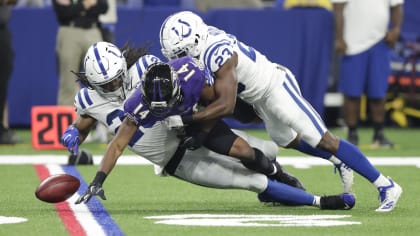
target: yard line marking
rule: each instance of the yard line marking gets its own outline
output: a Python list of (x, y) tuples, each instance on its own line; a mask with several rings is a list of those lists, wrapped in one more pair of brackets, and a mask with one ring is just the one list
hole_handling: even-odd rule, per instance
[[(67, 201), (65, 201), (55, 204), (54, 203), (55, 208), (70, 235), (75, 236), (82, 236), (86, 235), (82, 225), (80, 223), (76, 218), (74, 213), (70, 207)], [(59, 169), (52, 166), (46, 167), (48, 166), (42, 165), (35, 165), (35, 168), (37, 172), (41, 182), (48, 177), (52, 175), (65, 173), (63, 171)]]
[[(83, 178), (78, 171), (74, 166), (64, 165), (62, 167), (67, 174), (71, 174), (79, 179), (81, 184), (77, 193), (72, 196), (69, 200), (73, 209), (75, 210), (77, 216), (81, 208), (82, 212), (87, 210), (94, 218), (93, 220), (101, 226), (101, 229), (106, 233), (103, 235), (111, 235), (115, 236), (124, 235), (124, 234), (119, 227), (114, 221), (108, 212), (97, 197), (92, 197), (89, 202), (90, 203), (84, 204), (74, 204), (77, 198), (84, 193), (84, 191), (88, 188), (88, 184), (83, 180)], [(88, 232), (88, 235), (95, 235), (93, 236), (99, 235), (94, 231), (92, 232)]]
[(66, 165), (62, 166), (55, 164), (49, 164), (47, 165), (35, 165), (35, 167), (41, 180), (46, 178), (51, 175), (65, 173), (70, 174), (78, 178), (81, 182), (81, 186), (78, 191), (72, 197), (65, 201), (60, 203), (56, 203), (55, 206), (59, 215), (66, 227), (70, 235), (75, 236), (81, 236), (88, 235), (86, 236), (119, 235), (124, 235), (117, 224), (113, 220), (102, 204), (94, 196), (88, 204), (73, 204), (86, 189), (87, 185), (75, 167)]
[[(11, 165), (32, 164), (50, 164), (63, 165), (67, 164), (68, 156), (64, 155), (0, 155), (0, 165), (5, 164)], [(292, 157), (284, 157), (280, 156), (276, 159), (283, 165), (289, 165), (298, 168), (309, 168), (313, 166), (329, 166), (332, 164), (328, 161), (320, 158), (307, 156), (309, 157), (296, 156)], [(414, 166), (420, 169), (420, 157), (368, 157), (369, 161), (376, 166)], [(151, 165), (152, 163), (142, 157), (134, 155), (123, 155), (118, 161), (118, 165)], [(99, 164), (102, 158), (99, 154), (92, 157), (95, 164)]]
[(245, 227), (312, 227), (316, 226), (321, 227), (332, 226), (355, 225), (359, 225), (362, 223), (357, 221), (340, 220), (342, 219), (351, 217), (351, 215), (251, 215), (243, 214), (239, 215), (233, 214), (181, 214), (179, 215), (169, 215), (153, 216), (143, 217), (146, 219), (155, 220), (155, 224), (179, 225), (188, 226), (203, 226), (207, 227), (211, 226), (218, 227), (224, 226)]

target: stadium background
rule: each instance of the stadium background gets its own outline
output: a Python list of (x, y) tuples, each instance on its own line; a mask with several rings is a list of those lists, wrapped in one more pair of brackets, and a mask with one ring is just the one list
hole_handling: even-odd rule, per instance
[[(215, 9), (201, 15), (208, 24), (215, 25), (235, 35), (243, 41), (259, 50), (273, 61), (288, 66), (295, 74), (300, 84), (304, 95), (324, 117), (328, 124), (332, 124), (337, 116), (337, 108), (340, 104), (340, 97), (328, 96), (323, 95), (332, 95), (335, 88), (336, 79), (334, 75), (332, 46), (333, 42), (333, 17), (331, 12), (322, 8), (305, 8), (301, 7), (287, 10), (269, 8), (258, 10)], [(13, 73), (8, 96), (10, 127), (30, 127), (31, 107), (38, 105), (55, 105), (58, 80), (58, 76), (55, 49), (56, 34), (58, 25), (52, 7), (45, 8), (18, 8), (14, 9), (10, 24), (13, 35), (13, 40), (15, 52), (15, 68)], [(150, 53), (163, 57), (160, 51), (158, 36), (160, 25), (168, 15), (181, 9), (173, 7), (159, 7), (135, 9), (119, 6), (118, 11), (118, 19), (116, 35), (116, 44), (121, 47), (127, 40), (138, 45), (142, 45), (150, 41), (152, 46)], [(420, 8), (420, 1), (414, 0), (405, 0), (404, 11), (404, 21), (402, 32), (404, 38), (415, 41), (420, 32), (420, 16), (417, 12)], [(403, 63), (414, 54), (418, 56), (416, 49), (407, 52), (406, 48), (401, 43), (400, 51), (395, 51), (393, 58), (394, 75), (400, 76), (402, 71), (410, 78), (412, 70)], [(235, 126), (242, 126), (238, 123), (231, 123)], [(418, 73), (414, 70), (416, 78)]]

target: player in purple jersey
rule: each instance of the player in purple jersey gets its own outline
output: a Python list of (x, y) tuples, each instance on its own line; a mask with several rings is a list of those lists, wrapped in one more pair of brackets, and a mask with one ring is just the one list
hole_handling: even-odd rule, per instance
[[(85, 73), (79, 75), (81, 80), (89, 87), (81, 90), (75, 98), (75, 104), (77, 111), (80, 116), (76, 122), (66, 130), (62, 138), (63, 144), (72, 152), (76, 152), (79, 144), (87, 134), (90, 125), (97, 121), (105, 124), (112, 133), (117, 133), (113, 141), (109, 144), (107, 151), (94, 180), (75, 203), (87, 203), (92, 196), (97, 195), (105, 200), (105, 196), (102, 185), (106, 177), (115, 165), (118, 158), (127, 145), (133, 152), (144, 157), (162, 169), (159, 173), (172, 175), (182, 180), (199, 185), (215, 188), (243, 189), (258, 193), (259, 198), (264, 200), (291, 204), (316, 206), (322, 209), (351, 209), (355, 203), (355, 197), (351, 194), (346, 194), (320, 197), (267, 178), (267, 176), (248, 169), (235, 159), (217, 154), (203, 147), (193, 151), (180, 147), (174, 130), (170, 130), (156, 117), (163, 117), (173, 111), (182, 112), (192, 110), (188, 107), (182, 108), (183, 104), (190, 104), (181, 95), (195, 99), (197, 93), (182, 93), (176, 86), (171, 76), (172, 70), (164, 70), (162, 75), (153, 74), (159, 71), (149, 69), (144, 76), (142, 70), (160, 59), (149, 54), (142, 57), (126, 72), (126, 64), (130, 65), (128, 58), (126, 63), (120, 51), (113, 45), (104, 42), (93, 45), (88, 51), (84, 64), (86, 69)], [(136, 89), (132, 86), (140, 82), (140, 77), (146, 77), (145, 87), (147, 91), (152, 91), (146, 97), (147, 105), (154, 108), (152, 113), (142, 109), (142, 100), (136, 100), (141, 104), (133, 105), (133, 116), (140, 115), (139, 119), (144, 124), (156, 123), (150, 128), (136, 125), (135, 120), (125, 119), (121, 108), (124, 102), (121, 98), (128, 96)], [(253, 145), (260, 148), (274, 160), (277, 153), (277, 148), (274, 143), (253, 138), (243, 134), (241, 136)], [(149, 115), (157, 119), (144, 119)], [(166, 68), (165, 64), (155, 63)], [(193, 79), (187, 74), (187, 80)], [(131, 86), (122, 87), (124, 83)], [(122, 78), (121, 72), (127, 76)]]
[[(195, 59), (189, 56), (174, 60), (167, 63), (156, 63), (150, 66), (145, 77), (142, 81), (142, 86), (125, 102), (124, 109), (128, 117), (135, 122), (136, 126), (151, 127), (155, 123), (162, 120), (171, 115), (193, 115), (193, 109), (200, 99), (207, 101), (211, 101), (215, 98), (213, 85), (214, 81), (204, 66)], [(228, 126), (221, 121), (213, 120), (215, 121), (208, 121), (200, 125), (199, 129), (205, 132), (198, 134), (203, 136), (202, 141), (205, 147), (220, 154), (235, 157), (241, 160), (244, 165), (250, 169), (266, 175), (276, 180), (298, 188), (304, 189), (301, 182), (282, 168), (279, 163), (270, 161), (259, 149), (253, 148), (244, 140), (232, 132)], [(189, 127), (187, 133), (193, 132), (194, 127)], [(185, 138), (189, 139), (189, 135)]]

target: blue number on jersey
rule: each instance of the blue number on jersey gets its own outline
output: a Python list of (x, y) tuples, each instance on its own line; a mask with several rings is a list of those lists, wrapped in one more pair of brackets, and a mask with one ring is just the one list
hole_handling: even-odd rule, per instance
[[(243, 53), (248, 57), (254, 62), (256, 62), (256, 56), (255, 49), (251, 47), (245, 45), (241, 42), (237, 41), (238, 42), (238, 46), (242, 53)], [(246, 47), (248, 48), (245, 48)]]
[[(124, 111), (119, 109), (116, 109), (107, 115), (106, 120), (108, 126), (111, 126), (115, 118), (119, 118), (119, 119), (122, 123), (125, 117), (124, 114)], [(140, 126), (130, 141), (129, 144), (130, 147), (134, 145), (144, 134), (140, 129)], [(118, 126), (115, 130), (115, 134), (117, 133), (120, 126), (119, 124)]]

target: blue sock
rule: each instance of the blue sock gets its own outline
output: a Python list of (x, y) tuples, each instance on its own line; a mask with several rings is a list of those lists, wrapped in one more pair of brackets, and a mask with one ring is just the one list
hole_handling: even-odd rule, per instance
[(339, 146), (336, 155), (336, 157), (342, 161), (348, 166), (361, 175), (368, 179), (372, 183), (379, 177), (380, 173), (369, 161), (365, 155), (354, 145), (340, 138)]
[(323, 158), (328, 160), (332, 155), (332, 154), (319, 148), (315, 148), (308, 144), (308, 143), (301, 139), (297, 147), (293, 148), (301, 152), (314, 156)]
[(290, 186), (285, 184), (268, 179), (268, 185), (265, 191), (260, 194), (264, 199), (287, 204), (302, 205), (313, 205), (314, 195), (308, 193), (303, 190), (296, 188)]

